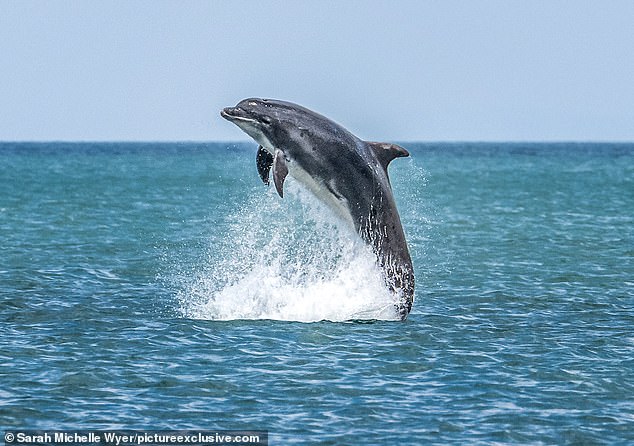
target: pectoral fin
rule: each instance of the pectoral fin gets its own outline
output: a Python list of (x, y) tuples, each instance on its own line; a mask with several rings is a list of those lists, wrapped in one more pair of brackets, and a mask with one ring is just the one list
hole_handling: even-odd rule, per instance
[(272, 155), (260, 145), (256, 157), (256, 162), (258, 173), (264, 184), (269, 185), (270, 182), (269, 177), (270, 171), (274, 161), (273, 155)]
[(280, 150), (276, 150), (273, 160), (273, 180), (277, 191), (279, 195), (283, 198), (283, 184), (286, 177), (288, 173), (288, 170), (283, 152)]

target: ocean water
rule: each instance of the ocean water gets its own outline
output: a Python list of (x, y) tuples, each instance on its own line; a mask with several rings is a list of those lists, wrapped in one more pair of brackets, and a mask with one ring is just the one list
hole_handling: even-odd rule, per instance
[(417, 287), (413, 312), (405, 322), (396, 322), (391, 303), (366, 247), (349, 234), (315, 199), (289, 178), (283, 201), (256, 176), (254, 144), (1, 143), (0, 148), (0, 429), (253, 429), (270, 431), (270, 444), (631, 444), (634, 440), (634, 144), (404, 144), (413, 156), (392, 162), (390, 174), (415, 266)]

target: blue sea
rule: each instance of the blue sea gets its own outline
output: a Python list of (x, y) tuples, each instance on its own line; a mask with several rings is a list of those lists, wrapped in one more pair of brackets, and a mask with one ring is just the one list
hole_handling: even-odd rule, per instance
[(260, 181), (255, 168), (256, 145), (245, 143), (1, 143), (0, 148), (0, 429), (218, 429), (269, 430), (271, 444), (380, 445), (465, 444), (632, 444), (634, 440), (634, 144), (559, 143), (555, 144), (405, 143), (412, 157), (393, 161), (390, 176), (415, 267), (417, 285), (413, 311), (405, 322), (398, 321), (370, 254), (316, 199), (289, 177), (284, 200)]

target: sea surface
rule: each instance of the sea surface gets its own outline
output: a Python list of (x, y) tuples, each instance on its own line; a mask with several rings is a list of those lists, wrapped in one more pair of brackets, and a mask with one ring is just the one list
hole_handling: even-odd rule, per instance
[(397, 321), (389, 298), (366, 247), (298, 184), (288, 178), (284, 199), (262, 184), (255, 169), (255, 144), (197, 143), (1, 143), (0, 148), (0, 429), (249, 429), (270, 431), (270, 444), (392, 445), (449, 444), (632, 444), (634, 440), (634, 144), (561, 143), (557, 144), (403, 144), (413, 156), (392, 162), (390, 176), (414, 262), (417, 286), (413, 311), (405, 322)]

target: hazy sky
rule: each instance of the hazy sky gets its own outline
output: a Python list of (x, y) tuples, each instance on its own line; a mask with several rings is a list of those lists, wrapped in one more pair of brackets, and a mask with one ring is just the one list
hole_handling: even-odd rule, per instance
[(246, 134), (219, 117), (219, 109), (251, 96), (291, 100), (325, 114), (365, 139), (402, 141), (479, 140), (634, 140), (634, 0), (516, 1), (342, 1), (34, 1), (0, 0), (0, 140), (247, 140)]

